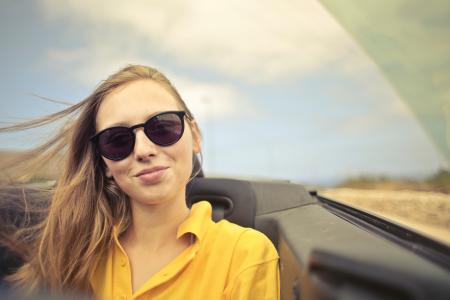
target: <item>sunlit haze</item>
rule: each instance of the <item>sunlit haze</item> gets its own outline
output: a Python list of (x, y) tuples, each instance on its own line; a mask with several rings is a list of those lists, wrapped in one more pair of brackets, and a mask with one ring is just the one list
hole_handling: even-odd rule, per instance
[[(204, 170), (207, 176), (233, 176), (272, 179), (284, 179), (313, 184), (331, 184), (352, 176), (371, 175), (417, 178), (427, 176), (446, 166), (446, 161), (415, 117), (407, 103), (402, 99), (366, 52), (317, 0), (291, 1), (64, 1), (48, 0), (44, 1), (2, 1), (0, 5), (2, 46), (0, 51), (2, 99), (0, 105), (0, 121), (16, 121), (40, 116), (62, 109), (63, 105), (43, 101), (31, 94), (75, 103), (87, 96), (100, 81), (127, 64), (143, 64), (155, 67), (169, 77), (198, 119), (203, 137)], [(22, 149), (35, 145), (38, 140), (35, 136), (45, 136), (49, 131), (39, 131), (35, 134), (5, 134), (0, 136), (1, 149)]]

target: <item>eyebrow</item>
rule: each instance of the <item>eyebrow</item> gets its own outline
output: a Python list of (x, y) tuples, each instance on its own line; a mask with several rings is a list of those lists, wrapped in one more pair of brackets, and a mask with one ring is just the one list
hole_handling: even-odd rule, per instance
[(138, 124), (142, 124), (144, 123), (154, 116), (155, 116), (162, 113), (172, 111), (183, 111), (178, 108), (176, 109), (171, 109), (158, 111), (150, 114), (146, 116), (146, 118), (141, 122), (131, 124), (123, 123), (115, 123), (108, 126), (102, 129), (96, 130), (96, 133), (100, 132), (106, 129), (116, 127), (131, 127)]

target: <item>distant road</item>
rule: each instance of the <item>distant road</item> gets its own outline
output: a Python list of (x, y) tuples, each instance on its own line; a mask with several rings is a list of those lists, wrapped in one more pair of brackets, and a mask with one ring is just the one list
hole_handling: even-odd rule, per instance
[(419, 232), (450, 245), (450, 195), (441, 193), (412, 191), (406, 190), (401, 191), (381, 190), (371, 190), (340, 188), (333, 189), (319, 190), (320, 195), (351, 205), (388, 218), (399, 224), (412, 228)]

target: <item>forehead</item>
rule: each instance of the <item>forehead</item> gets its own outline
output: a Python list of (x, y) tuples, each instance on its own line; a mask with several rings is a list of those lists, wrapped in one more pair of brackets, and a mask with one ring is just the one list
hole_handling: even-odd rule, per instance
[(146, 121), (152, 115), (161, 112), (171, 110), (179, 110), (180, 108), (176, 99), (160, 84), (151, 80), (138, 80), (124, 85), (117, 88), (103, 98), (96, 116), (96, 127), (97, 131), (116, 125), (122, 125), (129, 126)]

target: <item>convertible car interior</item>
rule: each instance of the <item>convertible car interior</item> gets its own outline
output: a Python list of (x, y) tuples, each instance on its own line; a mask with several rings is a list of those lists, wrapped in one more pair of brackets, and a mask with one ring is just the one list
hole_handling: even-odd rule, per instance
[[(190, 182), (187, 188), (188, 205), (203, 200), (209, 201), (213, 207), (213, 218), (217, 221), (224, 218), (240, 225), (254, 228), (266, 234), (277, 248), (280, 256), (281, 299), (449, 299), (450, 291), (450, 247), (371, 214), (322, 197), (313, 191), (308, 192), (302, 185), (283, 181), (258, 181), (197, 177)], [(20, 261), (4, 248), (0, 248), (0, 279), (20, 265)], [(17, 198), (19, 202), (25, 195), (29, 201), (43, 195), (35, 188), (10, 187), (1, 194)], [(24, 216), (14, 208), (1, 207), (0, 218), (12, 218), (17, 222)]]

